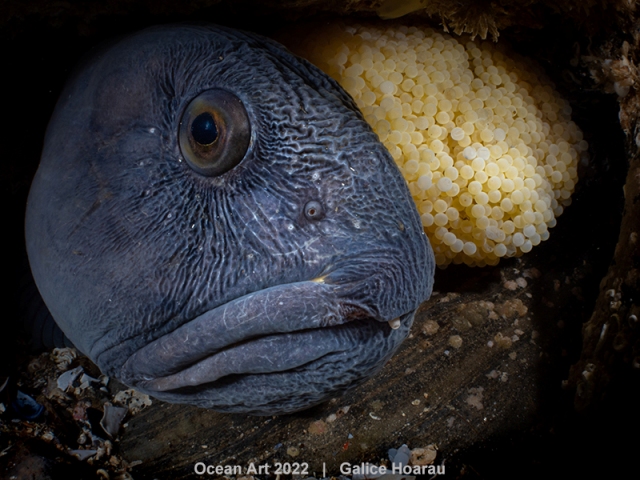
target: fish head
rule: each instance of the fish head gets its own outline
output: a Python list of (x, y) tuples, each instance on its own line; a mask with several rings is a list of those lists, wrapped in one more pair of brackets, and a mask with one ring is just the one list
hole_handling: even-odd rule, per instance
[(94, 361), (104, 373), (159, 399), (226, 411), (270, 414), (296, 411), (326, 400), (377, 373), (407, 335), (417, 307), (431, 295), (435, 261), (408, 188), (397, 167), (350, 97), (335, 81), (273, 41), (251, 34), (215, 26), (176, 26), (152, 27), (96, 52), (72, 77), (61, 96), (48, 127), (41, 162), (30, 191), (26, 217), (27, 250), (37, 286), (54, 319), (76, 347)]

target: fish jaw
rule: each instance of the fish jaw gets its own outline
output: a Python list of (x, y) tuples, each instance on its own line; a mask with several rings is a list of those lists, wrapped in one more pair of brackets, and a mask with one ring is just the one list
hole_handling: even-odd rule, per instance
[(416, 309), (388, 321), (371, 317), (340, 300), (333, 285), (309, 281), (276, 286), (249, 294), (213, 309), (138, 350), (122, 365), (119, 376), (125, 383), (163, 400), (192, 404), (217, 410), (261, 414), (287, 413), (303, 409), (335, 396), (348, 388), (361, 383), (380, 370), (407, 335)]

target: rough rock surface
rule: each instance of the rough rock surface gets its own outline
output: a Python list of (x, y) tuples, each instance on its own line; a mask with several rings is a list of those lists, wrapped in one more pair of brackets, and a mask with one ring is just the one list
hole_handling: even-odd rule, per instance
[(640, 363), (640, 256), (640, 133), (640, 102), (638, 61), (640, 53), (640, 35), (636, 27), (630, 35), (610, 40), (602, 46), (599, 55), (589, 58), (593, 76), (606, 91), (613, 91), (618, 95), (620, 124), (625, 134), (629, 166), (624, 187), (624, 210), (616, 247), (610, 268), (600, 283), (600, 292), (592, 315), (583, 328), (583, 344), (581, 358), (571, 369), (570, 380), (571, 386), (576, 388), (575, 405), (578, 410), (592, 409), (607, 401), (607, 397), (618, 394), (630, 398), (637, 398)]

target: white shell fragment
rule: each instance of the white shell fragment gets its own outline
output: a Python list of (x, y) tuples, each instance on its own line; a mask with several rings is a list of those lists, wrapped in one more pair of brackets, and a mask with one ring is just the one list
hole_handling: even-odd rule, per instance
[(84, 372), (80, 378), (80, 389), (84, 389), (89, 387), (91, 382), (92, 383), (100, 383), (100, 380), (92, 377), (90, 376), (85, 373)]
[(73, 383), (83, 371), (83, 368), (79, 366), (71, 370), (69, 370), (60, 375), (57, 380), (57, 386), (60, 390), (65, 391), (70, 387), (71, 387)]
[(83, 461), (97, 454), (97, 450), (69, 450), (68, 453), (76, 457), (81, 461)]
[(108, 435), (112, 438), (116, 436), (123, 420), (128, 412), (128, 408), (114, 406), (107, 403), (104, 406), (104, 411), (102, 419), (100, 421), (100, 425)]

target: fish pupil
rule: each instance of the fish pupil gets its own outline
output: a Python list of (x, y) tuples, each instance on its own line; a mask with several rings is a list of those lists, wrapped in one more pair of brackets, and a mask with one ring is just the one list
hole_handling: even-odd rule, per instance
[(201, 145), (210, 145), (215, 142), (218, 137), (218, 130), (214, 119), (210, 113), (206, 112), (197, 116), (193, 121), (191, 127), (191, 134), (196, 142)]

